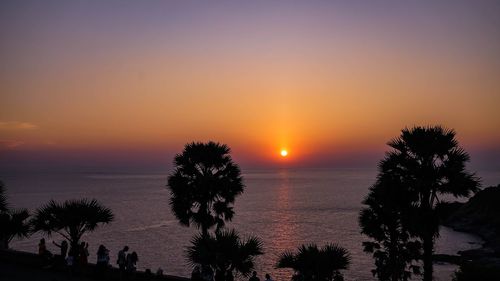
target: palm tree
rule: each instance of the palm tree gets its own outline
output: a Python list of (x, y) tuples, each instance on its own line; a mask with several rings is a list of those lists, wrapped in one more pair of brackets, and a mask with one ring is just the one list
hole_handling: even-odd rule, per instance
[(27, 209), (20, 209), (16, 210), (11, 210), (8, 212), (4, 212), (0, 213), (0, 240), (2, 244), (0, 246), (1, 249), (9, 249), (9, 244), (14, 237), (21, 238), (28, 238), (30, 233), (30, 227), (28, 219), (30, 215)]
[(188, 226), (193, 223), (202, 230), (202, 234), (206, 236), (209, 229), (216, 225), (216, 232), (224, 226), (226, 221), (231, 221), (234, 215), (233, 206), (236, 196), (241, 194), (244, 189), (240, 169), (232, 160), (229, 154), (230, 150), (227, 145), (211, 142), (206, 143), (194, 142), (186, 145), (182, 154), (176, 155), (174, 162), (175, 168), (173, 172), (168, 178), (168, 186), (172, 196), (170, 202), (173, 213), (182, 225)]
[(343, 280), (343, 277), (339, 270), (347, 269), (350, 263), (350, 257), (347, 250), (335, 244), (329, 244), (320, 249), (314, 243), (307, 246), (303, 245), (298, 248), (298, 252), (294, 253), (289, 251), (282, 253), (279, 257), (276, 267), (279, 268), (290, 268), (294, 270), (295, 274), (292, 280), (297, 281), (332, 281)]
[(256, 237), (250, 237), (245, 240), (241, 240), (238, 234), (235, 230), (221, 230), (214, 234), (202, 235), (203, 234), (194, 236), (191, 242), (193, 244), (187, 249), (188, 259), (193, 265), (198, 264), (211, 266), (214, 271), (226, 277), (228, 272), (235, 272), (247, 277), (254, 268), (254, 258), (259, 255), (263, 255), (262, 244), (260, 239)]
[(20, 238), (25, 238), (29, 237), (30, 231), (30, 226), (28, 221), (29, 213), (27, 209), (9, 209), (7, 201), (7, 197), (5, 193), (5, 188), (4, 184), (0, 180), (0, 249), (8, 249), (10, 241), (15, 237)]
[(412, 194), (403, 186), (401, 172), (393, 159), (387, 157), (379, 165), (379, 174), (376, 183), (370, 188), (370, 192), (363, 202), (367, 207), (361, 210), (359, 220), (362, 233), (368, 236), (373, 240), (363, 242), (364, 252), (372, 253), (377, 268), (371, 271), (380, 281), (389, 281), (408, 280), (412, 274), (420, 274), (420, 267), (414, 263), (421, 258), (421, 242), (415, 238), (416, 234), (411, 223), (415, 216), (416, 210), (412, 203)]
[(78, 246), (80, 239), (84, 233), (93, 231), (101, 224), (109, 224), (114, 218), (112, 211), (102, 205), (94, 199), (80, 199), (78, 200), (69, 200), (62, 203), (58, 203), (52, 200), (37, 210), (31, 222), (34, 232), (40, 231), (50, 235), (54, 232), (59, 234), (69, 241), (72, 249)]
[(394, 149), (389, 153), (389, 157), (394, 158), (397, 162), (404, 175), (404, 185), (418, 197), (415, 203), (418, 207), (418, 211), (421, 221), (415, 221), (419, 226), (420, 236), (423, 242), (424, 281), (431, 281), (433, 273), (432, 257), (435, 237), (439, 234), (438, 222), (435, 207), (439, 200), (439, 195), (448, 194), (458, 197), (467, 197), (473, 192), (477, 191), (480, 185), (479, 180), (476, 175), (465, 170), (465, 163), (469, 161), (469, 155), (458, 144), (455, 131), (438, 126), (432, 127), (418, 127), (403, 129), (400, 136), (392, 140), (387, 144)]

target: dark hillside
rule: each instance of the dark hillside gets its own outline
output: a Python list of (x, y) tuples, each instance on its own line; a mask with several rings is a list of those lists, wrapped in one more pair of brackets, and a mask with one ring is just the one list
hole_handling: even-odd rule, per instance
[(494, 250), (497, 255), (500, 255), (500, 185), (493, 187), (489, 187), (475, 194), (467, 203), (460, 205), (448, 205), (448, 208), (443, 208), (445, 213), (451, 209), (457, 209), (449, 212), (451, 213), (444, 220), (443, 224), (451, 227), (456, 230), (475, 234), (481, 236), (486, 242), (485, 246)]

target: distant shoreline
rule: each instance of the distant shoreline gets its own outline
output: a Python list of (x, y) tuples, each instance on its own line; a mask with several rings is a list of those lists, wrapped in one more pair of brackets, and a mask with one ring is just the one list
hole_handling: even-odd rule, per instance
[(442, 225), (449, 227), (456, 231), (467, 233), (480, 237), (484, 242), (480, 248), (462, 251), (458, 251), (458, 255), (436, 255), (437, 260), (449, 262), (461, 265), (466, 263), (479, 264), (482, 266), (487, 266), (500, 269), (500, 239), (499, 235), (500, 225), (500, 218), (494, 216), (498, 216), (498, 203), (500, 199), (500, 185), (486, 188), (477, 193), (466, 202), (464, 203), (455, 202), (451, 203), (443, 203), (440, 207)]

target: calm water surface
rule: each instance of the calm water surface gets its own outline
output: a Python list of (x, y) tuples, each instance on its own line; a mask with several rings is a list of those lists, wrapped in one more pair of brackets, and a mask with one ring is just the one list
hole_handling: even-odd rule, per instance
[[(367, 238), (361, 235), (357, 220), (361, 204), (376, 176), (376, 170), (304, 170), (244, 171), (246, 190), (236, 201), (236, 215), (230, 226), (235, 228), (244, 236), (252, 234), (260, 237), (264, 241), (265, 254), (257, 259), (257, 271), (262, 275), (268, 271), (277, 281), (289, 281), (292, 272), (288, 270), (278, 270), (273, 267), (282, 251), (295, 248), (301, 244), (314, 242), (320, 245), (330, 242), (338, 243), (350, 251), (352, 258), (351, 268), (345, 272), (346, 280), (374, 280), (370, 271), (374, 267), (372, 258), (362, 251), (361, 242)], [(116, 252), (126, 244), (139, 254), (139, 269), (151, 268), (154, 272), (159, 266), (168, 274), (189, 276), (191, 269), (185, 258), (185, 249), (196, 230), (180, 226), (169, 209), (169, 193), (165, 186), (167, 174), (107, 174), (103, 173), (55, 174), (13, 174), (0, 176), (7, 186), (9, 196), (13, 206), (34, 209), (51, 199), (60, 200), (87, 197), (96, 198), (115, 212), (115, 221), (84, 237), (90, 244), (90, 261), (95, 263), (97, 247), (102, 243), (111, 250), (112, 262), (116, 260)], [(440, 238), (437, 244), (437, 253), (455, 254), (459, 250), (479, 247), (481, 241), (473, 236), (442, 228)], [(37, 252), (38, 234), (28, 240), (14, 241), (11, 247), (22, 250)], [(451, 280), (450, 275), (456, 267), (448, 265), (437, 265), (436, 270), (437, 280)], [(479, 173), (486, 185), (500, 182), (500, 173)], [(53, 236), (47, 241), (59, 241), (61, 237)], [(49, 249), (55, 252), (56, 248), (49, 244)]]

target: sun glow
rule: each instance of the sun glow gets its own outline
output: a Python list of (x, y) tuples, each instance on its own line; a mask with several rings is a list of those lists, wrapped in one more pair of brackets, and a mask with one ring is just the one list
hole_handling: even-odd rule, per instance
[(280, 153), (282, 157), (286, 157), (288, 155), (288, 151), (284, 149), (282, 149)]

